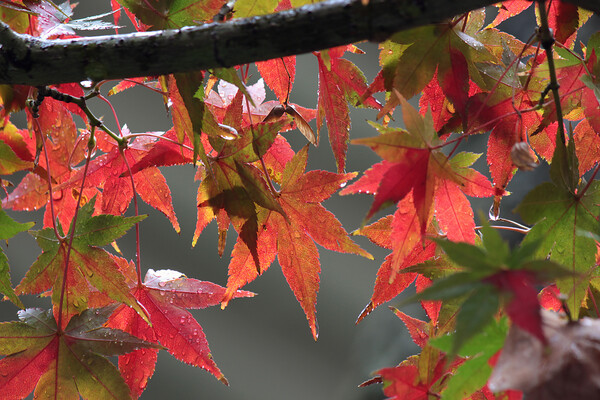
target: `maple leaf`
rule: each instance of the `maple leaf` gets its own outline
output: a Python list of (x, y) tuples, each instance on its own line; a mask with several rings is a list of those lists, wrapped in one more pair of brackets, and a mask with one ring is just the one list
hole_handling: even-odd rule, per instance
[[(0, 250), (0, 292), (6, 296), (17, 306), (24, 309), (24, 306), (20, 299), (17, 297), (12, 287), (10, 277), (8, 259), (1, 247)], [(34, 222), (24, 223), (19, 223), (15, 221), (9, 216), (8, 216), (4, 210), (0, 209), (0, 240), (8, 240), (20, 232), (26, 231), (34, 225)]]
[(577, 317), (581, 303), (585, 296), (587, 287), (586, 280), (581, 280), (577, 275), (587, 275), (595, 263), (596, 245), (593, 239), (577, 233), (579, 231), (598, 232), (598, 207), (600, 188), (594, 181), (583, 196), (575, 196), (551, 183), (542, 184), (530, 192), (519, 206), (518, 210), (525, 222), (536, 224), (526, 236), (525, 242), (536, 240), (541, 242), (538, 255), (549, 256), (553, 260), (567, 266), (576, 276), (562, 279), (557, 282), (558, 288), (563, 292), (569, 294), (568, 304), (572, 314)]
[[(48, 178), (52, 181), (54, 190), (52, 194), (56, 219), (57, 217), (64, 226), (69, 226), (74, 214), (79, 193), (80, 185), (74, 190), (62, 190), (59, 186), (82, 174), (78, 168), (72, 168), (84, 159), (84, 146), (80, 146), (76, 126), (70, 111), (63, 103), (47, 97), (39, 107), (40, 115), (33, 125), (35, 134), (30, 136), (27, 131), (18, 131), (27, 146), (27, 153), (39, 155), (38, 167), (25, 176), (18, 185), (2, 202), (3, 208), (11, 208), (15, 210), (37, 210), (49, 203), (50, 199), (48, 191)], [(44, 218), (44, 227), (53, 226), (51, 207), (46, 207)], [(94, 188), (84, 188), (83, 198), (91, 198), (99, 192)], [(46, 141), (48, 160), (44, 151), (40, 153), (42, 137), (51, 139)]]
[(448, 332), (452, 330), (452, 322), (456, 316), (455, 307), (447, 302), (445, 306), (450, 313), (450, 318), (439, 325), (432, 321), (428, 323), (411, 317), (391, 307), (392, 311), (405, 323), (413, 340), (422, 348), (422, 354), (411, 357), (394, 368), (386, 368), (377, 372), (375, 378), (360, 385), (361, 387), (376, 382), (384, 382), (384, 393), (392, 399), (428, 399), (430, 395), (450, 399), (520, 399), (520, 393), (499, 393), (496, 398), (485, 384), (492, 372), (492, 360), (502, 347), (508, 330), (508, 326), (506, 318), (491, 322), (464, 344), (459, 353), (460, 357), (449, 359), (447, 354), (452, 351), (454, 334)]
[[(147, 142), (143, 144), (144, 153), (140, 152), (141, 157), (136, 157), (137, 161), (130, 167), (132, 175), (144, 169), (154, 167), (179, 165), (193, 163), (193, 151), (189, 149), (190, 140), (186, 138), (182, 144), (177, 144), (177, 136), (174, 129), (171, 129), (163, 134), (155, 136), (157, 140), (151, 143)], [(129, 171), (125, 171), (119, 177), (124, 177), (129, 175)]]
[[(357, 66), (345, 59), (341, 58), (345, 51), (352, 50), (352, 46), (342, 46), (317, 54), (319, 73), (319, 89), (317, 123), (317, 131), (320, 131), (325, 119), (327, 123), (329, 139), (336, 161), (338, 173), (345, 171), (347, 147), (349, 138), (350, 122), (348, 103), (358, 104), (360, 95), (366, 91), (367, 87), (364, 76)], [(382, 108), (374, 98), (370, 97), (361, 103), (376, 108)]]
[[(485, 46), (473, 35), (477, 33), (476, 27), (470, 32), (461, 31), (457, 24), (447, 23), (417, 28), (395, 34), (381, 47), (385, 50), (381, 52), (380, 61), (382, 68), (385, 89), (390, 92), (395, 89), (408, 100), (419, 93), (431, 82), (432, 78), (436, 76), (445, 96), (453, 103), (455, 108), (459, 113), (463, 114), (469, 92), (469, 80), (473, 72), (478, 70), (477, 64), (493, 60)], [(399, 103), (399, 99), (391, 95), (378, 115), (378, 119), (392, 111)]]
[[(266, 95), (263, 77), (254, 84), (246, 87), (247, 91), (249, 95), (250, 107), (245, 103), (243, 96), (240, 100), (242, 104), (241, 115), (241, 122), (237, 121), (236, 129), (250, 129), (250, 126), (259, 121), (266, 122), (281, 122), (280, 117), (289, 115), (293, 117), (291, 121), (287, 120), (288, 123), (281, 128), (280, 132), (288, 131), (297, 127), (314, 144), (318, 143), (307, 121), (313, 120), (316, 116), (316, 110), (306, 108), (290, 102), (270, 101), (265, 101)], [(232, 113), (240, 114), (240, 110), (234, 110), (231, 106), (233, 101), (238, 94), (239, 89), (237, 86), (220, 79), (216, 93), (213, 89), (206, 96), (206, 102), (219, 122), (224, 123), (227, 115), (231, 118)]]
[(282, 104), (286, 103), (293, 86), (296, 68), (296, 56), (290, 56), (256, 63), (257, 68), (267, 84), (273, 91)]
[[(67, 322), (70, 317), (87, 309), (87, 298), (89, 294), (89, 284), (101, 291), (114, 300), (128, 305), (145, 318), (146, 314), (142, 307), (131, 293), (117, 265), (109, 253), (101, 248), (120, 237), (137, 222), (143, 220), (146, 216), (128, 217), (105, 215), (92, 216), (95, 200), (94, 198), (80, 209), (74, 230), (72, 245), (66, 240), (57, 238), (52, 228), (32, 232), (43, 252), (30, 268), (16, 290), (18, 294), (30, 293), (40, 293), (52, 288), (52, 298), (55, 309), (63, 309), (62, 321)], [(62, 295), (63, 279), (67, 279), (67, 292)], [(67, 253), (69, 257), (67, 266)]]
[(501, 297), (507, 302), (505, 310), (512, 322), (536, 337), (543, 343), (548, 342), (542, 331), (540, 308), (534, 283), (572, 275), (561, 266), (549, 260), (532, 260), (540, 243), (525, 243), (512, 252), (496, 230), (485, 225), (481, 230), (483, 237), (483, 248), (462, 242), (435, 240), (442, 247), (449, 258), (466, 269), (434, 281), (432, 285), (416, 295), (413, 299), (447, 300), (461, 297), (465, 298), (456, 317), (456, 332), (450, 354), (454, 355), (469, 340), (491, 322), (499, 307)]
[[(367, 145), (380, 155), (385, 161), (379, 164), (358, 181), (344, 189), (340, 194), (347, 194), (359, 192), (374, 193), (375, 199), (367, 215), (367, 220), (386, 204), (402, 200), (408, 193), (412, 192), (421, 234), (424, 232), (433, 210), (433, 202), (437, 192), (436, 187), (443, 183), (442, 191), (437, 195), (440, 212), (436, 215), (448, 226), (464, 225), (458, 230), (464, 232), (464, 236), (470, 240), (474, 240), (474, 234), (465, 232), (468, 226), (473, 226), (472, 217), (466, 209), (466, 199), (460, 198), (459, 189), (472, 196), (483, 197), (494, 193), (485, 177), (477, 172), (468, 168), (479, 157), (472, 154), (463, 154), (455, 157), (454, 162), (448, 162), (448, 158), (438, 149), (440, 142), (435, 133), (430, 112), (424, 118), (398, 93), (402, 107), (404, 120), (408, 130), (397, 130), (375, 126), (383, 133), (379, 137), (353, 140), (353, 143)], [(444, 212), (448, 206), (455, 211), (450, 215)], [(458, 196), (451, 196), (455, 192)]]
[[(586, 10), (581, 9), (575, 5), (561, 2), (552, 2), (547, 5), (548, 25), (552, 30), (555, 40), (572, 49), (574, 45), (577, 32), (582, 25), (589, 19), (592, 14)], [(539, 12), (536, 6), (536, 15), (539, 21)]]
[[(238, 140), (224, 143), (216, 158), (211, 160), (202, 175), (202, 182), (198, 191), (198, 221), (194, 238), (194, 243), (199, 234), (210, 221), (221, 213), (221, 217), (218, 221), (221, 234), (225, 236), (230, 220), (242, 239), (253, 252), (255, 263), (259, 265), (258, 255), (256, 251), (258, 226), (256, 205), (285, 214), (268, 185), (261, 171), (251, 163), (259, 160), (273, 142), (282, 124), (276, 121), (275, 123), (263, 123), (243, 132), (242, 137)], [(223, 239), (219, 247), (219, 253), (222, 254), (225, 243)]]
[[(134, 193), (129, 172), (133, 173), (133, 182), (137, 193), (143, 201), (164, 214), (168, 218), (176, 232), (180, 232), (180, 227), (172, 203), (171, 192), (163, 175), (157, 167), (161, 165), (171, 165), (191, 161), (191, 151), (183, 149), (173, 143), (168, 144), (162, 143), (168, 140), (174, 140), (174, 133), (170, 131), (163, 135), (158, 133), (136, 138), (129, 144), (126, 150), (122, 151), (115, 142), (98, 133), (98, 145), (105, 153), (90, 161), (85, 178), (85, 186), (88, 191), (93, 191), (97, 188), (102, 188), (102, 192), (98, 197), (98, 203), (95, 208), (98, 213), (118, 215), (123, 214), (129, 206), (133, 198)], [(70, 175), (69, 179), (56, 186), (54, 191), (67, 192), (73, 188), (79, 190), (85, 169), (80, 169)], [(125, 127), (121, 130), (127, 135), (131, 132)], [(153, 163), (159, 157), (161, 162)]]
[(23, 137), (25, 133), (17, 129), (15, 125), (10, 122), (7, 117), (0, 119), (3, 128), (0, 132), (0, 155), (2, 162), (0, 165), (0, 175), (9, 175), (22, 170), (33, 169), (33, 163), (34, 157), (31, 153)]
[[(251, 251), (258, 270), (260, 264), (257, 251), (257, 205), (285, 214), (276, 200), (264, 173), (273, 172), (275, 178), (282, 172), (282, 166), (292, 157), (285, 154), (293, 153), (283, 138), (278, 138), (278, 133), (283, 130), (287, 122), (277, 116), (271, 118), (277, 108), (287, 110), (300, 122), (303, 118), (291, 105), (272, 107), (261, 123), (252, 124), (252, 116), (265, 112), (264, 87), (262, 80), (248, 88), (254, 99), (255, 107), (245, 104), (241, 91), (222, 81), (219, 85), (219, 96), (214, 96), (211, 90), (207, 104), (213, 106), (220, 121), (234, 127), (239, 134), (236, 140), (226, 140), (211, 138), (210, 145), (214, 150), (203, 171), (197, 174), (196, 179), (202, 180), (197, 196), (198, 208), (198, 218), (193, 240), (193, 246), (206, 225), (216, 218), (219, 226), (219, 238), (218, 251), (221, 256), (225, 246), (228, 226), (231, 222)], [(247, 113), (251, 116), (247, 122), (244, 117)], [(302, 132), (306, 135), (305, 130), (299, 125)], [(279, 144), (271, 150), (275, 143)]]
[(600, 159), (600, 139), (590, 124), (588, 120), (584, 119), (576, 126), (573, 132), (574, 136), (575, 148), (578, 161), (579, 175), (581, 177), (588, 171), (596, 165)]
[[(466, 342), (458, 354), (465, 361), (460, 363), (444, 383), (446, 385), (441, 392), (443, 398), (454, 399), (466, 399), (484, 388), (492, 372), (490, 361), (502, 348), (509, 328), (507, 319), (503, 318), (498, 321), (494, 320), (486, 326), (481, 331)], [(453, 342), (452, 335), (443, 335), (430, 340), (431, 345), (447, 353), (452, 351)]]
[[(418, 356), (412, 356), (407, 359), (394, 368), (385, 368), (376, 372), (376, 376), (378, 380), (383, 382), (384, 389), (383, 390), (387, 400), (426, 400), (433, 394), (437, 394), (443, 386), (444, 376), (461, 362), (461, 360), (456, 360), (449, 365), (445, 356), (438, 350), (430, 346), (426, 346)], [(370, 382), (366, 382), (362, 386)]]
[(409, 316), (396, 308), (390, 307), (391, 310), (403, 321), (406, 326), (413, 341), (417, 345), (422, 348), (426, 345), (429, 339), (431, 325), (425, 322)]
[(78, 399), (80, 395), (85, 398), (130, 399), (130, 391), (116, 368), (106, 357), (124, 354), (140, 348), (158, 348), (159, 346), (140, 339), (119, 330), (102, 327), (115, 307), (107, 307), (102, 309), (89, 309), (71, 319), (64, 330), (58, 328), (57, 323), (50, 310), (30, 309), (18, 311), (20, 322), (4, 322), (0, 324), (0, 352), (6, 356), (0, 362), (0, 386), (3, 398), (10, 399), (24, 398), (35, 389), (34, 398), (63, 399)]
[(509, 0), (495, 6), (499, 9), (497, 16), (490, 24), (490, 26), (496, 26), (508, 19), (514, 16), (519, 14), (524, 11), (532, 5), (532, 3), (526, 0)]
[(512, 178), (517, 168), (512, 159), (506, 155), (510, 153), (515, 144), (526, 140), (527, 131), (534, 132), (540, 125), (542, 117), (534, 113), (526, 113), (521, 116), (515, 113), (515, 108), (532, 108), (537, 100), (533, 100), (528, 92), (521, 91), (513, 98), (506, 98), (494, 104), (486, 104), (487, 93), (478, 93), (470, 99), (470, 108), (477, 111), (469, 120), (469, 124), (473, 127), (470, 131), (474, 133), (478, 131), (492, 129), (488, 141), (487, 160), (496, 193), (494, 193), (495, 208), (498, 207), (501, 197), (507, 194), (504, 190)]
[(262, 15), (273, 13), (276, 8), (280, 2), (280, 0), (269, 0), (265, 1), (255, 0), (240, 0), (235, 2), (235, 12), (234, 16), (237, 18), (244, 18), (253, 16)]
[[(598, 74), (600, 71), (600, 64), (598, 61), (598, 55), (600, 52), (600, 35), (594, 33), (588, 42), (588, 47), (586, 53), (586, 62), (587, 72), (580, 72), (577, 76), (586, 86), (581, 95), (581, 105), (583, 108), (585, 117), (591, 125), (596, 131), (600, 130), (600, 114), (599, 85)], [(588, 75), (589, 71), (593, 75)]]
[(381, 133), (378, 137), (354, 140), (353, 143), (368, 145), (385, 160), (373, 166), (356, 182), (343, 189), (340, 194), (364, 193), (375, 194), (375, 199), (367, 215), (367, 219), (388, 203), (397, 202), (397, 210), (386, 228), (391, 240), (389, 245), (380, 244), (376, 238), (375, 243), (392, 249), (392, 253), (380, 269), (371, 301), (359, 317), (359, 321), (381, 303), (388, 301), (405, 289), (412, 281), (415, 275), (403, 274), (400, 281), (395, 282), (398, 273), (410, 266), (433, 257), (435, 247), (424, 243), (424, 235), (434, 214), (441, 228), (446, 231), (449, 239), (474, 243), (475, 239), (474, 224), (472, 209), (465, 195), (483, 197), (495, 194), (490, 183), (483, 175), (469, 167), (477, 160), (478, 155), (470, 153), (460, 153), (450, 159), (438, 149), (440, 142), (433, 129), (430, 112), (424, 118), (398, 94), (403, 105), (403, 113), (407, 130), (400, 130), (374, 125)]
[[(403, 273), (402, 270), (409, 267), (426, 261), (435, 255), (435, 242), (428, 241), (425, 247), (418, 243), (408, 252), (406, 256), (399, 265), (394, 265), (394, 259), (396, 253), (389, 254), (386, 259), (377, 272), (377, 277), (370, 302), (367, 304), (358, 317), (356, 323), (360, 322), (377, 307), (382, 304), (391, 300), (410, 286), (417, 276), (416, 272), (409, 272)], [(352, 234), (367, 236), (374, 243), (386, 248), (392, 248), (392, 240), (391, 227), (392, 221), (395, 217), (391, 216), (387, 216), (372, 224), (356, 231)], [(399, 210), (403, 208), (400, 204)]]
[(203, 164), (207, 165), (206, 151), (201, 140), (202, 133), (209, 137), (217, 138), (236, 139), (236, 134), (217, 123), (216, 119), (202, 97), (202, 91), (197, 91), (202, 85), (204, 79), (204, 75), (201, 71), (196, 73), (180, 73), (169, 77), (167, 84), (167, 88), (172, 105), (174, 128), (176, 132), (180, 143), (183, 143), (185, 135), (188, 137), (193, 145), (194, 153), (194, 161), (199, 157)]
[(329, 73), (320, 53), (317, 57), (319, 70), (319, 90), (317, 124), (317, 131), (321, 130), (324, 118), (327, 122), (329, 139), (336, 161), (338, 173), (345, 171), (345, 158), (349, 137), (350, 121), (348, 105), (344, 98), (342, 88), (336, 83), (336, 75)]
[(126, 8), (125, 10), (134, 15), (144, 24), (155, 29), (174, 29), (186, 26), (194, 25), (196, 21), (209, 21), (218, 12), (222, 5), (222, 1), (213, 0), (200, 2), (193, 0), (183, 0), (179, 1), (165, 0), (118, 0), (119, 3)]
[(561, 140), (557, 140), (557, 144), (550, 171), (552, 182), (542, 183), (527, 194), (517, 209), (524, 221), (529, 224), (535, 224), (527, 234), (523, 243), (540, 242), (536, 256), (547, 258), (566, 266), (572, 274), (556, 281), (557, 286), (560, 291), (569, 295), (567, 304), (574, 318), (578, 317), (582, 302), (587, 292), (588, 280), (580, 277), (589, 275), (596, 263), (596, 241), (584, 232), (598, 235), (598, 220), (600, 213), (598, 206), (600, 202), (600, 187), (597, 181), (590, 182), (586, 187), (578, 187), (579, 181), (578, 161), (576, 157), (574, 139), (565, 147)]
[[(181, 361), (207, 370), (223, 383), (228, 384), (226, 379), (215, 363), (210, 352), (207, 340), (202, 328), (187, 309), (198, 309), (220, 304), (226, 289), (213, 283), (188, 278), (177, 271), (167, 270), (154, 271), (150, 269), (147, 273), (143, 284), (133, 287), (134, 295), (147, 311), (151, 326), (129, 308), (121, 306), (109, 319), (108, 325), (122, 330), (153, 343), (158, 341), (174, 356)], [(119, 368), (135, 399), (141, 395), (154, 371), (158, 349), (144, 348), (119, 357)], [(254, 293), (238, 290), (233, 297), (253, 297)]]
[(319, 286), (320, 265), (318, 252), (315, 242), (328, 249), (340, 252), (357, 254), (372, 259), (372, 256), (350, 240), (339, 221), (319, 203), (328, 198), (346, 182), (354, 177), (355, 173), (339, 174), (317, 170), (304, 173), (307, 164), (308, 146), (304, 146), (287, 164), (281, 178), (277, 200), (288, 219), (287, 221), (281, 213), (258, 206), (257, 219), (258, 228), (256, 253), (260, 262), (258, 272), (254, 262), (254, 256), (244, 240), (238, 237), (232, 253), (232, 259), (229, 265), (229, 275), (226, 294), (223, 300), (224, 307), (239, 288), (255, 279), (259, 273), (266, 271), (277, 256), (286, 280), (304, 311), (314, 338), (318, 335), (316, 316), (316, 299)]
[(550, 284), (541, 290), (538, 296), (541, 307), (548, 310), (558, 312), (565, 312), (562, 301), (560, 299), (561, 294), (556, 285), (557, 284)]

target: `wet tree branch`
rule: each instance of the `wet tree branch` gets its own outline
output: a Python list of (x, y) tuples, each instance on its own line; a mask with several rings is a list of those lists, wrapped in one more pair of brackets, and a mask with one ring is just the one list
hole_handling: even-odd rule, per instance
[[(158, 75), (231, 66), (295, 54), (300, 54), (366, 40), (381, 41), (398, 31), (438, 22), (459, 14), (495, 3), (495, 0), (370, 0), (366, 6), (359, 0), (330, 0), (296, 9), (268, 15), (172, 30), (65, 40), (45, 40), (15, 33), (6, 25), (0, 22), (0, 83), (42, 85), (87, 80), (120, 79), (129, 77)], [(600, 13), (600, 0), (566, 0), (571, 3)]]

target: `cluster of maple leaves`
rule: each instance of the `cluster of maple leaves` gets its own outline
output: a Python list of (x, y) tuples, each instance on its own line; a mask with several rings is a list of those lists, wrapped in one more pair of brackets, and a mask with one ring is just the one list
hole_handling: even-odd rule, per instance
[[(445, 399), (518, 399), (520, 391), (492, 393), (486, 384), (511, 322), (546, 344), (539, 306), (560, 310), (559, 293), (564, 293), (571, 318), (597, 314), (600, 281), (596, 272), (600, 189), (595, 178), (600, 158), (600, 62), (600, 35), (594, 34), (585, 45), (576, 42), (577, 32), (591, 14), (559, 0), (545, 3), (547, 21), (556, 39), (552, 66), (536, 34), (526, 43), (496, 28), (501, 22), (534, 6), (531, 1), (515, 0), (499, 4), (496, 18), (487, 24), (485, 10), (476, 10), (449, 21), (398, 33), (379, 45), (381, 70), (371, 84), (345, 54), (363, 52), (354, 44), (316, 52), (319, 88), (316, 110), (288, 102), (297, 71), (295, 56), (255, 63), (261, 79), (248, 83), (249, 66), (124, 80), (109, 91), (110, 96), (141, 84), (161, 96), (173, 119), (173, 128), (164, 133), (131, 133), (124, 127), (113, 133), (87, 107), (85, 100), (96, 96), (108, 102), (98, 89), (107, 82), (56, 85), (50, 88), (2, 87), (0, 162), (3, 209), (27, 211), (44, 208), (43, 230), (31, 231), (42, 251), (21, 282), (13, 289), (5, 255), (0, 252), (0, 292), (21, 309), (18, 322), (0, 323), (0, 390), (6, 398), (24, 398), (35, 389), (35, 397), (62, 398), (139, 398), (153, 373), (158, 351), (164, 349), (182, 361), (205, 369), (222, 381), (228, 383), (212, 358), (203, 330), (187, 309), (229, 304), (230, 299), (254, 295), (241, 289), (266, 271), (277, 258), (292, 292), (305, 312), (312, 335), (317, 338), (316, 306), (320, 268), (317, 244), (327, 249), (373, 258), (352, 241), (336, 217), (320, 204), (341, 189), (341, 195), (364, 193), (375, 196), (365, 221), (394, 204), (394, 212), (354, 232), (391, 251), (379, 269), (372, 296), (358, 321), (414, 284), (429, 321), (421, 321), (394, 309), (422, 351), (394, 367), (380, 370), (370, 382), (384, 382), (384, 394), (395, 399), (424, 399), (440, 395)], [(172, 270), (148, 271), (142, 281), (143, 266), (105, 249), (145, 218), (137, 215), (137, 197), (164, 214), (179, 233), (169, 187), (159, 168), (182, 164), (197, 165), (197, 221), (193, 245), (207, 225), (217, 219), (219, 255), (223, 254), (230, 227), (236, 232), (226, 287), (190, 278)], [(111, 0), (115, 24), (71, 19), (73, 8), (46, 0), (2, 0), (0, 18), (16, 31), (46, 38), (72, 37), (77, 29), (115, 28), (123, 10), (137, 30), (176, 28), (213, 20), (220, 12), (223, 1)], [(516, 224), (512, 227), (526, 234), (521, 245), (512, 251), (489, 223), (477, 228), (469, 197), (492, 197), (492, 224), (499, 220), (500, 203), (516, 170), (536, 167), (539, 157), (551, 164), (551, 180), (529, 191), (517, 211), (530, 228)], [(344, 172), (350, 133), (349, 106), (370, 107), (378, 112), (374, 137), (351, 140), (353, 144), (370, 147), (382, 160), (360, 175)], [(315, 146), (325, 124), (338, 171), (306, 171), (309, 145), (294, 152), (283, 134), (297, 128)], [(265, 14), (303, 5), (301, 0), (236, 1), (233, 18)], [(469, 136), (490, 131), (486, 157), (491, 179), (472, 167), (481, 154), (455, 151)], [(34, 225), (17, 223), (0, 209), (0, 239), (7, 240)], [(52, 310), (24, 309), (19, 295), (43, 293), (51, 298)], [(10, 120), (10, 113), (25, 108), (29, 127), (20, 130)], [(560, 109), (550, 91), (549, 71), (553, 70), (560, 85)], [(565, 116), (575, 127), (566, 133), (559, 126)], [(73, 118), (82, 117), (88, 128), (77, 129)], [(420, 94), (418, 111), (406, 101)], [(278, 100), (266, 101), (265, 83)], [(123, 217), (133, 200), (136, 216)], [(119, 355), (118, 369), (105, 357)], [(385, 91), (383, 104), (372, 95)], [(537, 296), (539, 284), (549, 285)], [(316, 118), (316, 132), (308, 124)]]

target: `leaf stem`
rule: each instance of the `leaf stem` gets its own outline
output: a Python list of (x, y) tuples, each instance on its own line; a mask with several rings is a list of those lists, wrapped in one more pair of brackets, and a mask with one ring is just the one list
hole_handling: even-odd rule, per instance
[[(549, 28), (547, 11), (545, 5), (545, 0), (538, 0), (538, 7), (540, 18), (540, 26), (539, 31), (540, 41), (542, 46), (546, 52), (548, 64), (550, 79), (549, 89), (552, 91), (556, 109), (556, 116), (558, 124), (557, 137), (564, 145), (566, 142), (562, 108), (560, 100), (559, 88), (560, 86), (557, 79), (555, 63), (554, 63), (552, 47), (555, 42), (555, 40)], [(572, 139), (572, 133), (569, 133), (569, 138)]]
[(121, 125), (120, 125), (118, 117), (114, 108), (111, 102), (102, 95), (100, 93), (97, 97), (101, 100), (107, 103), (111, 110), (113, 114), (113, 116), (117, 125), (117, 128), (119, 133), (119, 137), (123, 138), (123, 135), (121, 129)]
[(86, 96), (78, 97), (63, 93), (53, 88), (42, 86), (38, 87), (38, 88), (39, 97), (42, 99), (45, 97), (50, 97), (58, 101), (76, 104), (87, 116), (91, 126), (95, 126), (103, 130), (121, 146), (125, 144), (127, 140), (115, 133), (105, 126), (102, 121), (97, 118), (91, 111), (85, 102), (89, 98), (99, 96), (99, 92), (95, 91), (92, 92)]
[(35, 125), (36, 134), (40, 139), (42, 147), (46, 161), (46, 166), (47, 178), (49, 194), (50, 212), (51, 212), (52, 224), (56, 238), (60, 241), (64, 240), (64, 237), (59, 232), (57, 227), (55, 210), (54, 205), (53, 193), (52, 180), (49, 159), (45, 139), (42, 134), (38, 119), (34, 118), (33, 120)]
[[(139, 222), (136, 222), (135, 226), (136, 232), (136, 270), (138, 282), (138, 287), (142, 287), (141, 266), (141, 256), (140, 235)], [(124, 153), (124, 149), (119, 146), (120, 153), (128, 170), (133, 192), (133, 198), (135, 214), (136, 217), (139, 216), (139, 212), (137, 198), (138, 195), (136, 190), (135, 183), (133, 179), (133, 175), (128, 161)]]
[(62, 334), (63, 330), (62, 319), (63, 313), (62, 313), (64, 297), (66, 290), (69, 268), (69, 261), (73, 242), (78, 214), (81, 204), (81, 200), (83, 196), (84, 187), (88, 169), (95, 144), (95, 137), (94, 139), (95, 130), (93, 124), (92, 126), (88, 143), (88, 152), (84, 169), (80, 190), (78, 196), (75, 210), (71, 225), (68, 245), (67, 246), (67, 253), (65, 259), (65, 265), (60, 297), (59, 304), (58, 318), (57, 319), (58, 332)]

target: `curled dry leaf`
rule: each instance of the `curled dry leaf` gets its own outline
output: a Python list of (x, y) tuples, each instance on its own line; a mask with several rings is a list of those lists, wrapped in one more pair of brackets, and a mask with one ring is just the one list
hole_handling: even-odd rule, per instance
[(287, 104), (273, 107), (269, 113), (264, 119), (263, 122), (269, 122), (276, 121), (283, 116), (284, 113), (287, 114), (293, 118), (295, 122), (297, 127), (300, 131), (314, 146), (318, 146), (319, 139), (312, 129), (308, 123), (302, 116), (293, 106)]
[(582, 399), (600, 399), (600, 320), (585, 318), (575, 322), (570, 322), (556, 313), (542, 310), (544, 332), (550, 344), (546, 347), (535, 337), (514, 325), (510, 329), (502, 352), (488, 383), (491, 390), (495, 392), (511, 389), (522, 390), (527, 400)]
[(513, 164), (521, 170), (526, 171), (530, 171), (534, 169), (538, 166), (538, 161), (536, 156), (533, 151), (530, 147), (526, 142), (517, 142), (512, 146), (510, 154)]

